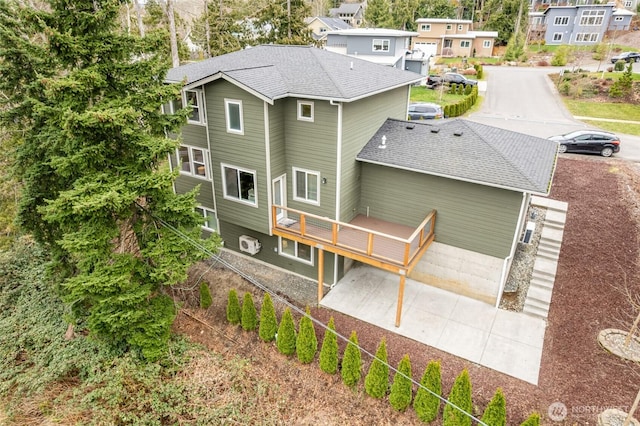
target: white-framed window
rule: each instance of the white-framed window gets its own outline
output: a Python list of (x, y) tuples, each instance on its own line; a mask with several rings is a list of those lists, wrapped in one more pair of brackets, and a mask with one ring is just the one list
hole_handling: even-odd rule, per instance
[(632, 7), (632, 1), (630, 0), (628, 0), (624, 2), (624, 6), (625, 8), (629, 8)]
[(373, 39), (372, 48), (373, 52), (388, 52), (390, 48), (390, 40), (388, 39)]
[(461, 40), (460, 43), (460, 47), (465, 48), (471, 47), (470, 46), (470, 41), (466, 40)]
[(452, 28), (452, 24), (447, 24), (446, 26), (446, 30), (451, 30)]
[(431, 31), (431, 24), (421, 24), (420, 29), (420, 31), (427, 31), (425, 32)]
[(462, 31), (463, 29), (463, 25), (461, 24), (459, 24), (457, 28), (458, 31)]
[(553, 33), (553, 40), (554, 42), (558, 42), (562, 41), (563, 37), (563, 33), (561, 32), (555, 32), (557, 33)]
[(316, 171), (312, 171), (293, 167), (293, 196), (294, 200), (319, 205), (320, 201), (319, 193), (320, 173)]
[(243, 106), (241, 100), (226, 99), (224, 100), (225, 106), (225, 115), (227, 132), (232, 133), (240, 134), (244, 134), (243, 117)]
[(604, 10), (583, 10), (581, 16), (579, 26), (603, 26), (605, 12)]
[(198, 214), (202, 215), (204, 219), (204, 223), (202, 224), (202, 228), (208, 231), (216, 232), (218, 231), (216, 215), (214, 210), (200, 206), (196, 206), (195, 210)]
[(483, 48), (490, 48), (491, 46), (491, 40), (484, 40), (483, 43)]
[(205, 124), (205, 118), (204, 109), (203, 92), (200, 90), (185, 90), (183, 93), (183, 105), (187, 105), (192, 109), (187, 118), (187, 122), (193, 124)]
[(168, 101), (162, 105), (161, 110), (163, 114), (173, 114), (177, 111), (181, 109), (183, 105), (182, 98), (182, 97), (176, 98), (178, 99)]
[(311, 265), (313, 265), (314, 259), (314, 252), (313, 247), (296, 241), (287, 239), (283, 237), (279, 237), (279, 254), (286, 257), (292, 258), (298, 261)]
[(554, 26), (567, 26), (569, 22), (569, 16), (556, 16), (554, 19)]
[(576, 42), (597, 42), (598, 40), (598, 33), (577, 33), (576, 36)]
[(208, 163), (209, 154), (207, 150), (200, 148), (183, 145), (178, 147), (177, 152), (178, 168), (181, 174), (207, 179), (210, 179)]
[(314, 103), (309, 101), (303, 101), (297, 100), (297, 120), (307, 121), (314, 122)]
[(225, 164), (221, 164), (223, 185), (223, 192), (224, 198), (236, 201), (257, 206), (256, 185), (256, 171), (245, 169)]
[(619, 22), (623, 21), (624, 19), (624, 17), (620, 16), (616, 16), (614, 19), (614, 21)]

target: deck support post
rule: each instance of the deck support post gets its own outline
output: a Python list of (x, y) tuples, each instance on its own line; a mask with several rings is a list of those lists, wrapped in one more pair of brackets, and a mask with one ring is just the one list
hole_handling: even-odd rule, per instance
[(397, 308), (395, 326), (398, 327), (400, 326), (403, 301), (404, 292), (406, 277), (406, 273), (403, 269), (400, 272), (400, 282), (398, 295)]
[(318, 302), (319, 305), (323, 297), (323, 292), (324, 270), (324, 250), (319, 245), (318, 248)]

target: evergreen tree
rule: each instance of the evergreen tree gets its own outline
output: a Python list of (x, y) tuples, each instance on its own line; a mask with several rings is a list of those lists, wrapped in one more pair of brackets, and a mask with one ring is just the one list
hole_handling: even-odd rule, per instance
[(456, 16), (456, 12), (455, 7), (451, 1), (447, 0), (431, 0), (429, 1), (421, 1), (418, 7), (416, 15), (418, 17), (441, 18), (445, 18), (452, 19)]
[(330, 374), (334, 374), (337, 372), (338, 364), (338, 350), (337, 335), (335, 331), (335, 326), (333, 317), (330, 317), (324, 336), (320, 354), (320, 367), (323, 372)]
[(393, 0), (392, 7), (393, 28), (409, 31), (416, 31), (416, 24), (417, 12), (419, 5), (419, 0)]
[(611, 86), (609, 92), (609, 96), (614, 97), (628, 97), (632, 95), (633, 91), (633, 72), (632, 63), (630, 62), (627, 66), (624, 72), (620, 78)]
[(248, 7), (249, 3), (231, 0), (208, 2), (208, 9), (193, 22), (192, 40), (199, 45), (207, 47), (207, 42), (210, 56), (217, 56), (243, 49), (253, 43), (251, 23), (246, 17), (253, 13)]
[(405, 411), (412, 401), (412, 373), (409, 355), (405, 355), (400, 362), (398, 366), (397, 372), (394, 377), (389, 398), (390, 403), (395, 410), (400, 411)]
[(383, 338), (378, 347), (374, 358), (365, 379), (365, 390), (368, 395), (374, 398), (383, 398), (387, 393), (389, 386), (389, 367), (387, 363), (387, 358), (386, 339)]
[(241, 320), (241, 310), (239, 301), (236, 289), (230, 289), (228, 294), (228, 298), (226, 312), (226, 316), (229, 323), (234, 324), (240, 324)]
[(283, 354), (288, 356), (294, 354), (296, 349), (296, 338), (295, 323), (292, 316), (290, 308), (286, 308), (283, 314), (278, 330), (276, 342), (278, 350)]
[(289, 0), (284, 2), (267, 1), (266, 5), (259, 10), (254, 25), (258, 32), (257, 43), (262, 44), (308, 45), (314, 42), (310, 30), (305, 23), (305, 18), (309, 17), (310, 7), (305, 0)]
[(254, 302), (252, 296), (248, 291), (244, 295), (241, 314), (241, 324), (242, 328), (246, 331), (254, 331), (257, 327), (257, 314)]
[(264, 296), (261, 308), (259, 328), (259, 337), (266, 342), (274, 341), (278, 326), (277, 320), (272, 300), (269, 293), (265, 293)]
[(362, 366), (361, 353), (359, 346), (356, 332), (352, 331), (351, 335), (343, 356), (341, 368), (341, 375), (344, 384), (349, 387), (353, 387), (361, 380), (361, 370)]
[[(426, 368), (421, 379), (421, 387), (419, 387), (414, 400), (413, 407), (419, 419), (426, 423), (434, 421), (438, 416), (441, 400), (437, 397), (442, 395), (441, 382), (441, 366), (439, 361), (430, 361)], [(424, 388), (428, 389), (429, 391), (425, 390)]]
[[(166, 295), (165, 287), (186, 280), (188, 266), (208, 255), (194, 246), (186, 239), (200, 240), (200, 220), (195, 211), (195, 192), (175, 196), (172, 186), (175, 175), (165, 165), (168, 155), (175, 153), (178, 142), (166, 137), (168, 133), (177, 132), (186, 119), (187, 109), (173, 115), (161, 114), (161, 105), (179, 96), (180, 86), (163, 84), (167, 69), (167, 56), (160, 54), (164, 40), (162, 35), (150, 33), (144, 38), (128, 36), (118, 25), (119, 1), (110, 0), (52, 1), (44, 9), (36, 10), (17, 2), (0, 2), (0, 124), (10, 131), (18, 148), (14, 162), (18, 176), (24, 186), (19, 211), (19, 224), (48, 250), (53, 260), (52, 277), (62, 281), (57, 287), (77, 323), (86, 324), (93, 336), (117, 347), (134, 349), (150, 360), (160, 357), (165, 350), (176, 311), (172, 299)], [(216, 240), (203, 242), (211, 251), (216, 248)], [(181, 231), (175, 233), (166, 224)]]
[[(443, 413), (443, 426), (471, 426), (472, 422), (468, 414), (472, 414), (473, 405), (472, 404), (472, 389), (470, 380), (467, 369), (464, 369), (455, 380), (448, 398), (448, 401), (459, 408), (455, 408), (449, 404), (445, 405)], [(462, 409), (464, 413), (460, 411)]]
[(540, 418), (539, 414), (534, 412), (519, 426), (539, 426), (540, 424)]
[(364, 19), (367, 25), (368, 26), (374, 28), (393, 28), (393, 17), (391, 11), (391, 0), (368, 0), (364, 15)]
[(306, 315), (301, 318), (299, 326), (299, 331), (296, 343), (296, 351), (298, 359), (301, 363), (306, 364), (310, 363), (314, 360), (318, 344), (312, 319), (311, 319), (309, 307), (306, 307)]
[(200, 307), (203, 309), (207, 309), (211, 306), (212, 302), (212, 298), (209, 287), (208, 283), (203, 281), (200, 285), (199, 291), (200, 297)]
[(481, 421), (489, 426), (506, 426), (506, 403), (505, 398), (502, 392), (501, 388), (498, 388), (495, 393), (492, 399), (487, 406), (483, 414)]

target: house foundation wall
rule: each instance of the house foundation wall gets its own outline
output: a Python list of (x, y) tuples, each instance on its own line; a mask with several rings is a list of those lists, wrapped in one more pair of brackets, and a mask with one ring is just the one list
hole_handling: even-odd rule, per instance
[(502, 271), (504, 263), (504, 259), (481, 254), (471, 251), (440, 243), (434, 242), (410, 274), (408, 278), (439, 288), (479, 300), (494, 305), (498, 296)]

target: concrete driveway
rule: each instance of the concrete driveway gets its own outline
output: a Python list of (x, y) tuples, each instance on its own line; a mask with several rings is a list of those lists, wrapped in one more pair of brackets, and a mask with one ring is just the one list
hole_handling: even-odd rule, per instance
[[(486, 89), (480, 110), (468, 116), (469, 120), (543, 138), (580, 129), (594, 128), (572, 117), (561, 101), (548, 75), (559, 72), (557, 67), (522, 67), (486, 66)], [(622, 141), (621, 152), (614, 156), (631, 161), (640, 162), (640, 137), (618, 133)], [(619, 117), (624, 120), (640, 120), (640, 117)], [(640, 62), (634, 66), (640, 69)], [(582, 154), (562, 154), (572, 156)]]

